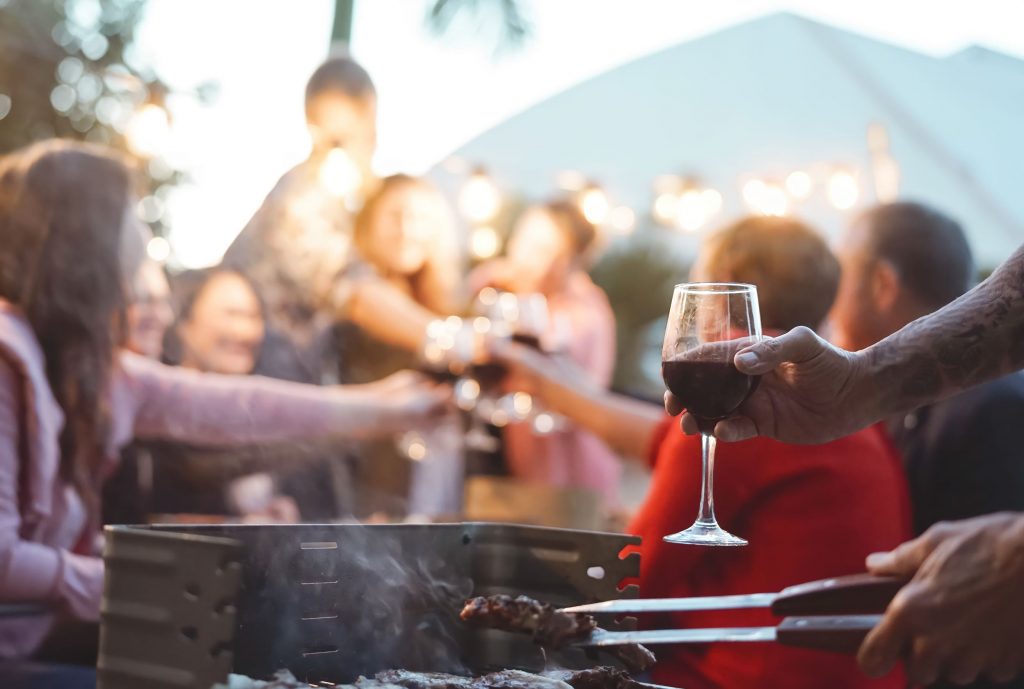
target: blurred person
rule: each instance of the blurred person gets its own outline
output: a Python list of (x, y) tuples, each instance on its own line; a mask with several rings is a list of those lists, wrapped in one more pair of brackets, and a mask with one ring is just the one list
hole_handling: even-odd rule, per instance
[(174, 318), (169, 285), (163, 268), (159, 263), (147, 258), (142, 264), (132, 284), (129, 303), (126, 309), (127, 337), (126, 348), (150, 359), (159, 359), (162, 353), (164, 337)]
[[(665, 543), (662, 537), (692, 525), (701, 493), (700, 439), (682, 433), (660, 407), (608, 392), (565, 363), (515, 343), (497, 344), (495, 351), (510, 367), (518, 382), (550, 407), (603, 438), (626, 456), (647, 459), (654, 472), (650, 492), (627, 530), (642, 537), (640, 587), (642, 597), (712, 596), (772, 591), (803, 582), (860, 572), (867, 554), (892, 547), (909, 534), (909, 501), (899, 460), (880, 428), (870, 428), (821, 446), (801, 446), (764, 439), (717, 445), (715, 507), (720, 525), (750, 541), (745, 548), (704, 548)], [(822, 238), (806, 225), (789, 218), (754, 217), (739, 221), (707, 237), (691, 274), (694, 281), (752, 283), (758, 288), (762, 320), (766, 332), (778, 332), (800, 325), (817, 326), (827, 314), (839, 284), (839, 265)], [(665, 646), (652, 673), (653, 682), (697, 689), (759, 686), (800, 687), (903, 687), (900, 672), (875, 682), (860, 674), (853, 657), (756, 643)], [(652, 616), (641, 621), (653, 628), (687, 628), (773, 625), (777, 622), (768, 611), (728, 611)]]
[[(1024, 374), (1017, 372), (890, 420), (886, 426), (902, 454), (910, 488), (915, 534), (920, 535), (937, 523), (1011, 510), (1024, 510), (1024, 464), (1019, 451), (1024, 442), (1024, 427), (1016, 425), (1024, 418)], [(968, 291), (973, 284), (974, 266), (966, 236), (958, 223), (934, 208), (909, 201), (873, 207), (856, 220), (842, 236), (836, 250), (843, 269), (842, 283), (831, 316), (834, 343), (854, 352), (870, 347), (915, 320), (940, 309)], [(998, 684), (985, 678), (970, 685), (979, 689)], [(1010, 685), (999, 686), (1024, 687), (1024, 678), (1019, 677)], [(932, 686), (951, 687), (950, 682), (940, 682)]]
[[(579, 365), (596, 385), (604, 389), (610, 384), (615, 360), (615, 319), (605, 294), (590, 278), (586, 271), (588, 254), (596, 238), (596, 230), (574, 203), (560, 200), (531, 207), (522, 214), (512, 231), (506, 257), (494, 260), (478, 268), (473, 277), (473, 289), (489, 286), (523, 295), (540, 294), (546, 298), (549, 317), (549, 332), (542, 339), (563, 350), (569, 359)], [(544, 434), (536, 434), (529, 423), (509, 424), (504, 432), (509, 473), (520, 479), (557, 486), (587, 488), (599, 493), (609, 508), (617, 507), (620, 465), (614, 454), (593, 433), (577, 428), (560, 429)]]
[[(338, 304), (335, 349), (339, 355), (339, 381), (346, 383), (368, 383), (422, 363), (421, 354), (431, 323), (459, 311), (465, 300), (461, 293), (462, 264), (454, 219), (442, 194), (425, 180), (401, 174), (386, 177), (356, 217), (354, 227), (355, 257), (336, 284), (333, 303)], [(391, 442), (382, 441), (363, 445), (360, 487), (367, 504), (362, 511), (407, 512), (414, 515), (456, 514), (461, 508), (463, 463), (457, 418), (440, 425), (424, 438), (427, 456), (413, 462)]]
[[(1018, 248), (990, 277), (952, 303), (909, 324), (865, 350), (854, 352), (835, 347), (804, 326), (738, 350), (733, 362), (741, 373), (761, 377), (758, 388), (733, 416), (717, 423), (713, 433), (728, 443), (761, 436), (797, 443), (821, 443), (1019, 370), (1024, 364), (1024, 349), (1020, 346), (1024, 323), (1024, 248)], [(883, 676), (902, 660), (911, 682), (928, 685), (941, 678), (964, 684), (982, 677), (1005, 683), (1024, 672), (1024, 644), (1018, 631), (1024, 608), (1020, 588), (1024, 578), (1024, 512), (1007, 512), (936, 524), (920, 536), (892, 550), (871, 554), (866, 563), (870, 572), (909, 580), (863, 643), (857, 658), (868, 675)], [(698, 423), (669, 392), (665, 394), (666, 411), (683, 416), (679, 422), (686, 433), (698, 433)]]
[(335, 282), (350, 263), (352, 238), (352, 214), (377, 184), (371, 166), (376, 144), (376, 90), (367, 72), (348, 56), (332, 57), (318, 67), (308, 81), (305, 94), (305, 114), (312, 145), (309, 157), (284, 175), (224, 255), (223, 265), (241, 271), (259, 285), (266, 303), (266, 318), (272, 329), (286, 337), (302, 356), (296, 359), (291, 348), (283, 347), (285, 361), (275, 362), (278, 340), (269, 341), (263, 355), (276, 368), (289, 370), (287, 378), (319, 383), (330, 382), (336, 360), (329, 335), (335, 308), (328, 300)]
[[(118, 451), (134, 438), (186, 440), (221, 446), (335, 436), (353, 437), (395, 432), (438, 409), (442, 391), (417, 385), (323, 389), (261, 378), (203, 374), (164, 366), (124, 349), (126, 291), (145, 254), (143, 234), (132, 211), (135, 204), (129, 170), (105, 148), (52, 140), (7, 155), (0, 163), (0, 332), (0, 542), (0, 597), (9, 602), (38, 602), (50, 611), (45, 615), (0, 620), (0, 658), (36, 658), (47, 636), (61, 629), (56, 620), (97, 621), (102, 590), (103, 564), (98, 552), (101, 483), (116, 463)], [(79, 638), (70, 646), (80, 651), (96, 641), (93, 634)]]
[[(1024, 510), (1024, 464), (1019, 451), (1024, 442), (1024, 427), (1017, 426), (1017, 420), (1024, 417), (1024, 375), (1018, 372), (890, 420), (887, 426), (903, 456), (911, 490), (915, 534), (921, 534), (936, 522), (977, 516), (1005, 510)], [(869, 347), (917, 319), (938, 310), (967, 292), (973, 284), (974, 265), (966, 237), (957, 221), (926, 205), (906, 202), (878, 206), (865, 212), (842, 236), (836, 250), (844, 273), (831, 317), (834, 343), (853, 352)]]

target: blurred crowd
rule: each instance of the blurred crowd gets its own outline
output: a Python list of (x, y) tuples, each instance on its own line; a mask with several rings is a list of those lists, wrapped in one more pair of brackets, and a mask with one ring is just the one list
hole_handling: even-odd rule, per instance
[[(717, 512), (723, 527), (750, 540), (746, 549), (704, 549), (663, 543), (661, 537), (691, 524), (701, 491), (699, 437), (684, 435), (661, 405), (609, 391), (615, 356), (615, 317), (607, 298), (589, 276), (597, 230), (573, 202), (557, 198), (535, 202), (518, 215), (504, 255), (469, 269), (447, 199), (426, 179), (401, 174), (378, 180), (370, 167), (376, 143), (376, 96), (370, 76), (350, 58), (326, 61), (308, 81), (305, 106), (313, 147), (309, 158), (285, 174), (215, 268), (172, 274), (144, 255), (149, 231), (134, 218), (130, 172), (115, 155), (90, 146), (51, 140), (0, 159), (0, 593), (4, 600), (41, 602), (47, 614), (0, 621), (0, 657), (89, 664), (94, 657), (80, 626), (97, 620), (103, 577), (97, 537), (100, 524), (175, 520), (275, 522), (464, 518), (468, 480), (500, 480), (524, 497), (519, 520), (581, 525), (536, 514), (535, 494), (593, 505), (597, 514), (628, 518), (628, 530), (643, 537), (640, 595), (658, 597), (775, 591), (800, 582), (862, 571), (867, 554), (890, 549), (941, 521), (1024, 508), (1024, 470), (1015, 420), (1024, 416), (1024, 377), (1017, 373), (823, 445), (798, 445), (762, 438), (718, 445)], [(807, 325), (850, 351), (862, 350), (970, 290), (977, 274), (962, 227), (936, 207), (905, 200), (869, 209), (855, 218), (832, 247), (815, 228), (791, 217), (746, 217), (707, 235), (691, 270), (692, 281), (749, 283), (757, 286), (766, 335)], [(651, 679), (686, 689), (747, 686), (828, 687), (906, 686), (901, 673), (868, 681), (851, 658), (764, 645), (666, 647)], [(650, 488), (638, 510), (625, 516), (619, 487), (626, 462), (651, 472)], [(693, 614), (651, 624), (722, 627), (772, 622), (768, 614)], [(320, 179), (329, 158), (341, 149), (359, 184), (342, 199)]]

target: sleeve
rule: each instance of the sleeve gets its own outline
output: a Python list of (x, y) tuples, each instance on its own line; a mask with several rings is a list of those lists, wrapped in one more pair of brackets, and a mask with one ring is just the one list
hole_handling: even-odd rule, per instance
[(63, 550), (22, 539), (18, 493), (20, 466), (19, 444), (22, 397), (19, 377), (6, 360), (0, 358), (0, 594), (6, 601), (57, 601), (65, 603), (75, 617), (90, 620), (98, 619), (103, 582), (103, 567), (100, 558), (82, 556)]
[(225, 446), (323, 438), (342, 433), (341, 428), (359, 427), (361, 415), (370, 423), (375, 409), (370, 405), (343, 401), (338, 390), (275, 380), (258, 376), (233, 376), (202, 373), (167, 366), (127, 352), (122, 352), (121, 361), (125, 392), (120, 403), (128, 407), (117, 412), (130, 414), (135, 438), (160, 440), (182, 440), (201, 445)]

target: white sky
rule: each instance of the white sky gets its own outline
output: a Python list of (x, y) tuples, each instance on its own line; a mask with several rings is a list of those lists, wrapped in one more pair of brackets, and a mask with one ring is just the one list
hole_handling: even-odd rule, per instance
[[(928, 0), (861, 0), (857, 2), (747, 0), (522, 0), (534, 25), (533, 36), (522, 50), (495, 56), (492, 45), (478, 39), (493, 35), (492, 27), (460, 26), (461, 30), (439, 39), (424, 31), (426, 0), (357, 0), (352, 52), (371, 71), (380, 95), (380, 143), (376, 166), (383, 172), (422, 172), (461, 144), (517, 112), (580, 81), (641, 56), (760, 15), (787, 10), (923, 52), (941, 56), (977, 42), (1024, 58), (1024, 3), (1020, 0), (974, 0), (965, 3)], [(173, 228), (171, 237), (179, 262), (190, 267), (215, 263), (279, 176), (308, 151), (302, 115), (302, 93), (306, 77), (327, 54), (334, 0), (152, 0), (138, 38), (141, 51), (163, 78), (183, 90), (209, 79), (220, 83), (220, 94), (213, 107), (203, 107), (184, 96), (170, 103), (175, 119), (172, 158), (192, 175), (193, 182), (169, 199)]]

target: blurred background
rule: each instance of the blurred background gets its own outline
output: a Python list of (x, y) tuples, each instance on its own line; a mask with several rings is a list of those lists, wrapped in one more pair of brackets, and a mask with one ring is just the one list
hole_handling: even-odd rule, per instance
[(157, 233), (149, 252), (175, 270), (215, 264), (283, 170), (302, 160), (310, 150), (302, 109), (304, 80), (335, 45), (344, 43), (373, 76), (379, 95), (378, 173), (427, 174), (457, 202), (467, 249), (477, 261), (498, 254), (516, 208), (561, 189), (576, 194), (585, 214), (603, 228), (602, 253), (593, 270), (618, 316), (619, 342), (615, 387), (644, 396), (658, 394), (657, 353), (670, 286), (684, 275), (700, 233), (744, 212), (799, 215), (834, 233), (860, 208), (897, 197), (937, 199), (966, 226), (980, 268), (991, 269), (1024, 239), (1024, 196), (1016, 189), (1024, 175), (1024, 34), (1024, 5), (1007, 0), (949, 4), (869, 1), (856, 4), (747, 0), (725, 3), (644, 0), (628, 3), (586, 0), (309, 0), (293, 3), (236, 0), (0, 0), (0, 153), (53, 134), (111, 143), (141, 158), (151, 184), (139, 210)]

